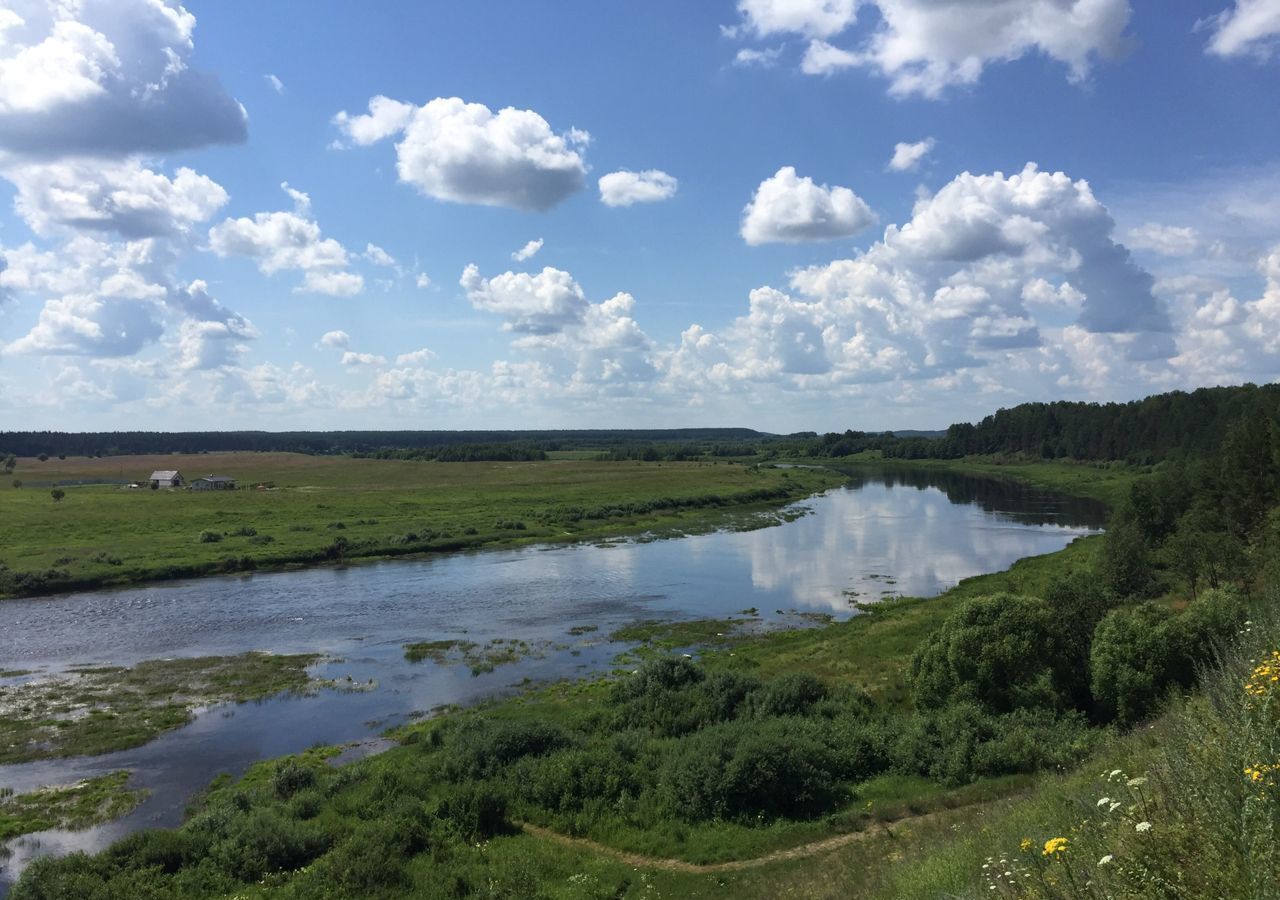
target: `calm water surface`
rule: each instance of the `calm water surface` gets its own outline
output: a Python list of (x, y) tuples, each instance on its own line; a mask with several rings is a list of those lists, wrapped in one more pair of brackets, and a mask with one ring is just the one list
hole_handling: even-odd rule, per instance
[[(765, 628), (803, 625), (807, 613), (854, 614), (853, 603), (894, 595), (931, 596), (972, 575), (1000, 570), (1022, 557), (1052, 552), (1102, 526), (1102, 506), (1007, 482), (941, 473), (885, 474), (856, 477), (848, 486), (802, 502), (809, 514), (782, 526), (650, 542), (527, 548), (304, 571), (218, 578), (0, 603), (0, 667), (51, 673), (83, 663), (127, 665), (147, 659), (267, 650), (280, 653), (321, 651), (327, 655), (317, 675), (375, 682), (373, 690), (283, 698), (202, 710), (194, 722), (143, 747), (96, 757), (0, 766), (0, 785), (25, 790), (127, 768), (152, 795), (127, 818), (82, 832), (47, 832), (10, 842), (8, 859), (0, 859), (0, 893), (32, 857), (46, 853), (94, 850), (138, 828), (177, 825), (190, 796), (223, 771), (238, 774), (256, 760), (292, 753), (313, 745), (368, 741), (386, 728), (444, 704), (470, 702), (512, 689), (524, 679), (549, 680), (605, 670), (622, 646), (606, 642), (609, 631), (633, 620), (724, 617), (755, 606)], [(459, 637), (477, 643), (515, 636), (542, 648), (535, 656), (476, 677), (466, 667), (404, 661), (404, 642)], [(575, 625), (598, 625), (598, 631), (572, 638), (567, 631)]]

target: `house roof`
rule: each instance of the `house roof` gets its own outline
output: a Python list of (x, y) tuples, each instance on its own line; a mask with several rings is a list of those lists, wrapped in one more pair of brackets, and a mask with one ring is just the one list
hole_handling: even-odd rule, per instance
[(202, 481), (220, 483), (225, 483), (234, 482), (234, 478), (230, 476), (220, 476), (211, 474), (211, 475), (196, 478), (195, 481)]
[(156, 470), (150, 475), (150, 480), (171, 480), (180, 474), (177, 470)]

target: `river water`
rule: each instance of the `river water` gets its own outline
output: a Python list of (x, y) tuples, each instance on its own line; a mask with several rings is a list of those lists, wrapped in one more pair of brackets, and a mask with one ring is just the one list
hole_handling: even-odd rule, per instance
[[(610, 630), (638, 620), (725, 617), (755, 607), (762, 628), (803, 626), (819, 613), (843, 618), (855, 613), (853, 602), (937, 594), (965, 577), (1006, 568), (1019, 558), (1051, 552), (1102, 527), (1102, 506), (1006, 481), (939, 473), (883, 473), (854, 477), (847, 486), (797, 504), (807, 514), (780, 526), (666, 540), (524, 548), (290, 572), (214, 578), (0, 603), (0, 669), (34, 669), (38, 676), (85, 664), (129, 665), (145, 659), (239, 653), (249, 650), (325, 653), (316, 675), (374, 686), (201, 710), (192, 723), (137, 749), (97, 756), (0, 766), (0, 784), (20, 792), (122, 769), (134, 770), (132, 785), (152, 791), (147, 801), (121, 820), (79, 832), (52, 831), (13, 840), (0, 864), (0, 895), (30, 859), (46, 853), (95, 850), (138, 828), (177, 825), (191, 796), (221, 772), (238, 774), (257, 760), (297, 752), (313, 745), (370, 741), (389, 726), (449, 703), (466, 703), (516, 689), (517, 685), (605, 671), (624, 646), (606, 640)], [(405, 661), (404, 643), (448, 638), (477, 643), (520, 637), (535, 650), (520, 661), (474, 676), (467, 666)], [(570, 636), (574, 626), (595, 626), (597, 630)]]

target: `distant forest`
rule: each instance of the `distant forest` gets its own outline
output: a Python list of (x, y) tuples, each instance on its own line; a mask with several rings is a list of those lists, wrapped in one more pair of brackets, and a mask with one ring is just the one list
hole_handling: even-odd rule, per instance
[(1171, 458), (1201, 456), (1217, 451), (1231, 423), (1248, 417), (1280, 424), (1280, 384), (1250, 385), (1169, 392), (1126, 403), (1051, 402), (1023, 404), (994, 413), (976, 424), (956, 423), (943, 432), (916, 431), (770, 434), (743, 428), (628, 430), (239, 432), (0, 432), (0, 456), (93, 456), (241, 451), (277, 451), (439, 461), (537, 460), (559, 451), (581, 451), (612, 459), (671, 460), (709, 458), (786, 457), (837, 458), (874, 450), (891, 459), (956, 458), (968, 455), (1010, 455), (1026, 458), (1102, 461), (1117, 460), (1148, 464)]

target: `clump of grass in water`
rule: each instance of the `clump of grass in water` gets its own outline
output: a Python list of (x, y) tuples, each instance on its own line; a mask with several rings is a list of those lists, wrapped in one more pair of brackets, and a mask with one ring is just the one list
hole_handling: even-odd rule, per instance
[(46, 786), (25, 794), (17, 794), (10, 788), (0, 788), (0, 842), (21, 835), (56, 828), (79, 830), (117, 818), (131, 811), (149, 795), (148, 790), (128, 790), (127, 785), (131, 772), (122, 770), (67, 785)]

